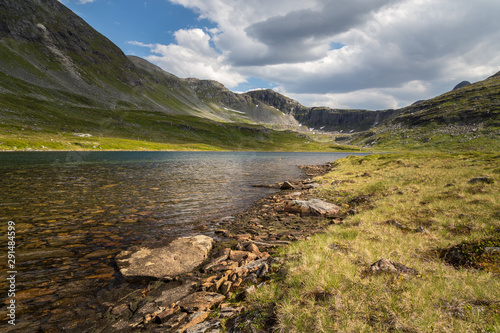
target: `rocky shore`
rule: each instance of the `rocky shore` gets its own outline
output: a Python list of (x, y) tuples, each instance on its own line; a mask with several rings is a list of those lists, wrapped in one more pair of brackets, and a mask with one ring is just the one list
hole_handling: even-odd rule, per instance
[(339, 206), (313, 198), (312, 194), (318, 185), (312, 178), (330, 171), (331, 164), (317, 166), (301, 166), (302, 171), (307, 178), (275, 184), (261, 184), (255, 185), (280, 189), (276, 193), (258, 201), (249, 209), (242, 213), (207, 222), (201, 227), (203, 235), (193, 236), (145, 244), (122, 251), (115, 259), (119, 272), (125, 283), (134, 283), (138, 286), (134, 292), (122, 296), (120, 288), (102, 294), (102, 305), (107, 309), (103, 319), (94, 327), (103, 332), (222, 332), (239, 332), (244, 322), (252, 322), (251, 316), (258, 312), (268, 317), (271, 327), (273, 319), (273, 309), (251, 309), (251, 304), (245, 301), (248, 295), (271, 280), (282, 278), (288, 273), (283, 266), (287, 258), (279, 257), (277, 249), (297, 240), (304, 240), (312, 235), (323, 231), (328, 225), (342, 223), (342, 213)]

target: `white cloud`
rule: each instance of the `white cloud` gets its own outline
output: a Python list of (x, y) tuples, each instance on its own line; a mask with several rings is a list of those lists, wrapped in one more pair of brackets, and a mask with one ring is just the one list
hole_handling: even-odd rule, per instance
[[(324, 104), (334, 107), (362, 107), (372, 109), (393, 108), (443, 93), (462, 80), (476, 81), (500, 71), (500, 21), (496, 18), (500, 9), (500, 2), (489, 0), (370, 0), (317, 0), (313, 1), (293, 0), (170, 0), (170, 2), (195, 10), (200, 17), (214, 22), (218, 28), (207, 31), (198, 29), (180, 30), (175, 33), (176, 43), (168, 45), (147, 45), (153, 54), (147, 58), (176, 75), (215, 79), (230, 87), (245, 81), (248, 76), (277, 83), (282, 91), (306, 105)], [(346, 45), (340, 49), (331, 49), (332, 42)]]
[[(362, 109), (379, 110), (392, 108), (394, 109), (406, 106), (412, 104), (418, 100), (429, 98), (433, 96), (430, 90), (431, 86), (429, 83), (418, 81), (411, 81), (401, 87), (395, 88), (378, 88), (366, 89), (343, 93), (333, 93), (319, 94), (309, 93), (297, 94), (288, 92), (281, 87), (275, 90), (294, 99), (300, 100), (303, 105), (312, 106), (328, 106), (341, 109)], [(449, 90), (454, 87), (445, 87)]]
[(244, 76), (231, 69), (231, 66), (225, 63), (223, 55), (219, 54), (210, 45), (210, 35), (200, 29), (190, 29), (186, 30), (179, 30), (174, 33), (176, 44), (165, 45), (159, 44), (145, 44), (138, 42), (129, 42), (134, 45), (146, 47), (150, 49), (152, 54), (145, 58), (158, 65), (167, 71), (181, 77), (195, 77), (201, 79), (210, 79), (218, 81), (229, 87), (233, 87), (245, 81)]

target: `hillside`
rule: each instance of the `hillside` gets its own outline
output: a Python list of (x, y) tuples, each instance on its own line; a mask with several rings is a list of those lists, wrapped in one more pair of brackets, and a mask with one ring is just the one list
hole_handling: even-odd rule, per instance
[[(244, 137), (251, 141), (266, 141), (272, 135), (289, 137), (290, 133), (273, 133), (260, 125), (282, 130), (298, 128), (298, 123), (294, 118), (249, 97), (233, 93), (217, 82), (193, 79), (181, 79), (137, 57), (127, 57), (119, 48), (56, 0), (27, 0), (11, 1), (0, 2), (0, 137), (0, 149), (42, 148), (59, 149), (74, 149), (68, 141), (74, 133), (89, 134), (93, 137), (116, 138), (149, 142), (174, 143), (208, 144), (224, 149), (241, 147), (240, 139)], [(217, 129), (220, 123), (228, 123), (226, 136), (213, 141), (213, 137), (221, 136)], [(98, 147), (104, 149), (105, 142), (89, 142), (89, 147)], [(292, 141), (305, 142), (303, 136), (291, 135)], [(185, 123), (189, 123), (189, 131), (183, 131), (186, 127)], [(58, 145), (56, 141), (66, 142)]]
[(499, 151), (500, 144), (500, 72), (484, 80), (461, 87), (437, 97), (397, 110), (398, 115), (382, 125), (365, 132), (357, 134), (351, 137), (340, 137), (336, 139), (341, 142), (348, 142), (367, 147), (376, 147), (380, 149), (390, 149), (400, 147), (411, 149), (430, 149), (481, 150)]
[[(401, 109), (376, 111), (335, 109), (323, 107), (307, 107), (272, 90), (258, 90), (236, 95), (216, 81), (179, 78), (138, 57), (125, 55), (119, 48), (56, 0), (4, 0), (0, 5), (0, 149), (289, 149), (338, 149), (340, 144), (348, 144), (378, 149), (422, 148), (443, 149), (498, 149), (500, 90), (500, 74), (473, 84), (460, 84), (447, 94)], [(329, 133), (320, 138), (321, 143), (304, 134), (304, 127)]]

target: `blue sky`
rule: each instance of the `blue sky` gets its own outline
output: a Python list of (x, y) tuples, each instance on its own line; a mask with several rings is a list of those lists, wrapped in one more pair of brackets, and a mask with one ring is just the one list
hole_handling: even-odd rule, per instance
[(125, 53), (145, 57), (149, 54), (149, 50), (139, 46), (131, 45), (129, 41), (140, 41), (144, 43), (157, 43), (168, 44), (175, 43), (174, 32), (183, 28), (214, 28), (215, 24), (205, 19), (198, 19), (199, 15), (192, 10), (179, 5), (173, 4), (165, 0), (98, 0), (82, 2), (78, 0), (62, 0), (61, 2), (92, 26), (120, 47)]
[(59, 0), (116, 44), (126, 53), (139, 56), (182, 78), (189, 77), (217, 80), (233, 91), (244, 91), (261, 88), (271, 88), (292, 98), (307, 106), (327, 106), (335, 108), (361, 108), (374, 110), (400, 107), (447, 92), (464, 79), (473, 82), (484, 79), (500, 70), (500, 20), (496, 17), (500, 10), (500, 1), (493, 0), (250, 0)]

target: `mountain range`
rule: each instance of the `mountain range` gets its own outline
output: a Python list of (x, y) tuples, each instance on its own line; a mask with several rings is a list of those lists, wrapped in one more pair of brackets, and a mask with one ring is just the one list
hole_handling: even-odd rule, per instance
[(317, 150), (312, 132), (320, 131), (329, 135), (328, 149), (338, 148), (345, 144), (368, 147), (390, 148), (399, 145), (422, 146), (436, 146), (444, 142), (453, 141), (457, 147), (477, 146), (478, 139), (483, 146), (498, 145), (500, 102), (500, 73), (478, 83), (460, 85), (447, 94), (400, 109), (375, 111), (334, 109), (323, 107), (307, 107), (272, 90), (258, 90), (240, 94), (232, 92), (216, 81), (179, 78), (139, 57), (127, 56), (114, 44), (57, 0), (3, 0), (0, 4), (0, 149), (45, 148), (49, 149), (112, 148), (126, 149), (122, 140), (135, 141), (151, 149), (166, 148), (149, 146), (145, 143), (172, 144), (191, 144), (193, 148), (248, 149), (275, 149), (281, 146), (291, 150), (300, 146)]

